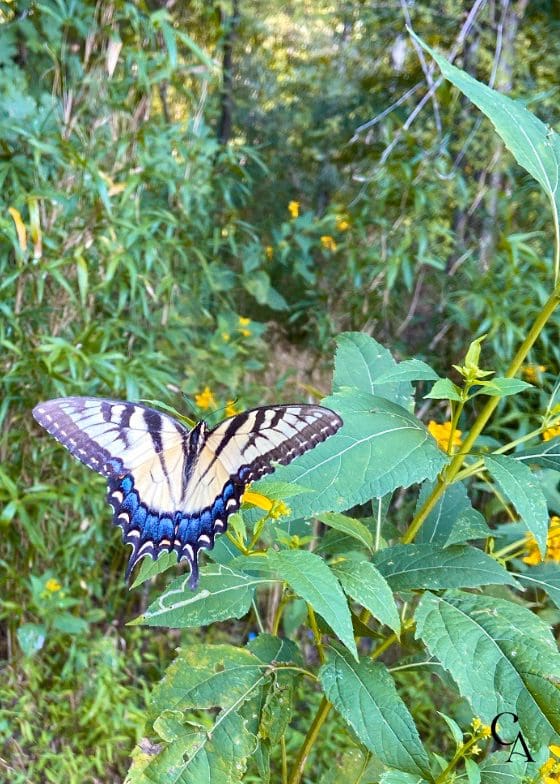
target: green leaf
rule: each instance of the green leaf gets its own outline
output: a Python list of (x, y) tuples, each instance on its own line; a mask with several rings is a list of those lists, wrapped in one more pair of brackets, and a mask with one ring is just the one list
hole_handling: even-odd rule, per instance
[(417, 589), (431, 589), (438, 590), (447, 588), (470, 587), (492, 584), (517, 585), (516, 580), (495, 560), (477, 548), (466, 545), (454, 545), (444, 549), (432, 544), (400, 544), (389, 547), (375, 554), (372, 560), (394, 591)]
[(481, 389), (470, 395), (472, 397), (479, 395), (484, 395), (502, 397), (513, 395), (532, 387), (532, 385), (520, 379), (502, 377), (498, 377), (486, 382)]
[(535, 749), (552, 742), (557, 742), (560, 729), (560, 691), (557, 686), (560, 676), (560, 657), (549, 629), (540, 619), (526, 608), (507, 600), (455, 591), (449, 591), (441, 597), (427, 592), (422, 598), (415, 614), (417, 626), (416, 636), (425, 643), (431, 655), (437, 658), (456, 682), (462, 695), (468, 699), (474, 712), (486, 725), (499, 713), (507, 710), (518, 714), (520, 727), (529, 745)]
[(328, 526), (332, 528), (347, 534), (356, 539), (367, 548), (371, 551), (373, 550), (373, 538), (371, 533), (365, 525), (356, 519), (340, 513), (332, 512), (329, 512), (318, 515), (319, 520)]
[(134, 621), (135, 625), (141, 623), (153, 626), (168, 626), (173, 628), (194, 627), (202, 626), (220, 620), (243, 617), (250, 607), (256, 586), (271, 583), (270, 578), (249, 576), (235, 571), (227, 566), (219, 564), (211, 564), (200, 569), (200, 581), (198, 589), (193, 592), (188, 586), (189, 577), (182, 576), (173, 581), (157, 600), (150, 605), (144, 614)]
[(136, 576), (130, 588), (135, 588), (150, 579), (165, 571), (173, 566), (177, 566), (177, 553), (174, 551), (162, 553), (155, 561), (148, 557), (142, 559), (141, 563)]
[(46, 637), (46, 626), (39, 624), (26, 623), (18, 627), (17, 632), (17, 636), (19, 644), (25, 656), (31, 656), (41, 650), (44, 644)]
[(152, 749), (146, 752), (139, 746), (133, 754), (133, 763), (125, 784), (236, 784), (241, 781), (246, 770), (248, 757), (254, 752), (258, 741), (246, 728), (246, 720), (236, 713), (223, 711), (209, 727), (182, 721), (182, 715), (168, 710), (153, 726), (165, 743), (161, 752), (157, 746), (155, 755)]
[(272, 500), (284, 500), (305, 493), (313, 492), (310, 488), (301, 486), (295, 483), (291, 483), (267, 479), (259, 482), (258, 491), (267, 497)]
[(542, 590), (546, 592), (556, 607), (560, 609), (560, 567), (557, 563), (548, 562), (529, 567), (527, 571), (515, 573), (516, 578), (525, 586), (529, 588), (533, 588)]
[(410, 713), (398, 694), (394, 682), (383, 664), (364, 659), (356, 663), (346, 653), (333, 648), (329, 652), (329, 660), (319, 671), (319, 678), (327, 698), (350, 726), (364, 745), (390, 767), (414, 774), (429, 775), (429, 761)]
[[(371, 753), (361, 747), (352, 747), (337, 754), (331, 759), (329, 766), (320, 777), (317, 784), (338, 784), (342, 781), (352, 784), (367, 784), (378, 781), (384, 766), (371, 755)], [(413, 781), (418, 782), (418, 776)]]
[(420, 360), (414, 359), (399, 362), (394, 369), (387, 371), (379, 376), (376, 375), (375, 384), (382, 384), (399, 382), (404, 381), (411, 381), (424, 380), (435, 381), (440, 380), (439, 375), (426, 363)]
[(276, 573), (283, 580), (321, 616), (357, 660), (357, 655), (350, 613), (346, 598), (337, 579), (322, 558), (306, 550), (281, 550), (279, 551), (268, 551), (268, 561), (270, 566)]
[(269, 664), (274, 662), (287, 663), (302, 663), (302, 658), (298, 647), (293, 641), (266, 633), (261, 633), (247, 644), (247, 649), (257, 657), (261, 661)]
[(395, 371), (398, 365), (388, 350), (368, 335), (358, 332), (347, 332), (340, 334), (337, 338), (337, 348), (335, 358), (335, 367), (333, 379), (333, 388), (352, 387), (360, 391), (388, 399), (409, 410), (413, 404), (413, 389), (409, 382), (402, 381), (398, 383), (378, 383), (377, 378)]
[(162, 34), (168, 53), (169, 59), (169, 63), (172, 69), (175, 69), (177, 65), (177, 47), (174, 29), (167, 23), (161, 23), (161, 30)]
[(486, 467), (502, 491), (511, 502), (520, 516), (524, 524), (533, 535), (543, 556), (546, 551), (546, 546), (549, 521), (547, 503), (537, 477), (533, 473), (528, 467), (511, 457), (506, 457), (502, 455), (493, 455), (484, 457)]
[(83, 257), (77, 255), (76, 262), (76, 271), (81, 304), (85, 307), (88, 293), (88, 282), (89, 278), (87, 262)]
[(264, 684), (267, 678), (265, 665), (249, 650), (225, 644), (214, 645), (206, 644), (191, 644), (187, 647), (180, 649), (175, 659), (167, 669), (164, 678), (155, 688), (152, 697), (150, 709), (151, 716), (158, 715), (168, 709), (183, 712), (190, 708), (204, 709), (237, 707), (250, 697), (256, 688)]
[(282, 481), (293, 481), (312, 488), (315, 492), (295, 497), (290, 503), (293, 517), (315, 516), (324, 512), (343, 511), (376, 497), (380, 498), (400, 486), (407, 486), (427, 478), (434, 478), (446, 462), (446, 457), (420, 421), (401, 407), (385, 399), (354, 391), (344, 391), (323, 400), (324, 404), (338, 412), (343, 419), (344, 425), (337, 434), (290, 464), (277, 468), (277, 476)]
[(53, 621), (53, 628), (65, 633), (72, 634), (78, 634), (87, 631), (90, 625), (83, 618), (67, 613), (63, 613), (56, 616)]
[(370, 612), (373, 616), (393, 630), (396, 634), (400, 634), (401, 622), (392, 592), (386, 580), (371, 562), (363, 561), (358, 563), (350, 562), (345, 562), (337, 564), (331, 568), (340, 582), (345, 593)]
[(558, 184), (560, 173), (560, 137), (547, 125), (540, 120), (525, 107), (521, 101), (517, 101), (481, 83), (466, 73), (447, 62), (444, 57), (436, 53), (415, 35), (414, 37), (428, 51), (438, 64), (444, 76), (462, 91), (492, 122), (497, 132), (520, 165), (538, 181), (549, 197), (556, 214), (556, 224), (560, 218), (560, 191)]
[(533, 447), (517, 452), (513, 456), (515, 459), (527, 464), (533, 464), (543, 468), (551, 469), (556, 471), (560, 471), (560, 437), (556, 437)]
[[(383, 773), (379, 780), (380, 784), (426, 784), (426, 779), (415, 774), (407, 773), (403, 771), (390, 770)], [(433, 780), (430, 776), (430, 781)]]
[(468, 784), (480, 784), (481, 780), (481, 772), (479, 766), (475, 763), (473, 759), (466, 758), (464, 762), (467, 775)]
[[(423, 524), (416, 538), (416, 544), (429, 542), (443, 546), (460, 543), (473, 539), (484, 538), (488, 537), (491, 532), (479, 511), (473, 509), (465, 487), (460, 481), (446, 487), (443, 493)], [(430, 494), (434, 486), (434, 482), (426, 482), (422, 485), (417, 504), (417, 510), (421, 507)]]
[(450, 717), (439, 711), (438, 713), (448, 726), (450, 730), (457, 749), (462, 746), (464, 741), (463, 737), (463, 733), (461, 729), (457, 723)]
[(462, 401), (461, 392), (460, 388), (447, 378), (443, 378), (438, 380), (424, 397), (430, 399), (447, 399), (455, 401)]

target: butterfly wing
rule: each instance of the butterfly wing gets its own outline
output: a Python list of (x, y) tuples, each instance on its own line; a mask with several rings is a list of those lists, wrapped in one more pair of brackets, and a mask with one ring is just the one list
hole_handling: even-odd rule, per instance
[[(213, 548), (215, 535), (226, 530), (228, 516), (239, 509), (243, 492), (248, 484), (274, 471), (276, 464), (286, 464), (335, 433), (343, 423), (340, 417), (331, 410), (316, 405), (286, 405), (255, 408), (227, 419), (207, 434), (194, 464), (188, 482), (183, 510), (185, 525), (189, 524), (199, 531), (195, 544), (191, 538), (185, 545), (184, 557), (196, 563), (198, 548)], [(178, 536), (186, 541), (180, 525)]]
[(189, 430), (173, 418), (140, 404), (83, 397), (68, 397), (40, 403), (33, 411), (34, 418), (79, 460), (108, 479), (108, 500), (114, 511), (113, 523), (123, 528), (123, 542), (133, 545), (127, 569), (127, 578), (137, 561), (146, 554), (156, 558), (163, 551), (180, 550), (175, 535), (178, 513), (185, 493), (187, 470), (193, 455), (189, 448)]
[(328, 409), (312, 405), (271, 406), (253, 409), (229, 418), (207, 433), (203, 422), (190, 431), (174, 419), (140, 404), (92, 398), (70, 397), (40, 403), (33, 411), (35, 418), (78, 459), (108, 479), (108, 500), (114, 511), (113, 523), (122, 527), (124, 541), (133, 546), (126, 573), (128, 577), (136, 562), (147, 554), (156, 559), (162, 551), (176, 550), (179, 560), (186, 557), (191, 567), (190, 585), (194, 588), (198, 581), (198, 553), (201, 548), (213, 548), (215, 535), (226, 530), (228, 517), (238, 509), (247, 484), (273, 471), (277, 463), (286, 464), (335, 433), (343, 423), (339, 416)]

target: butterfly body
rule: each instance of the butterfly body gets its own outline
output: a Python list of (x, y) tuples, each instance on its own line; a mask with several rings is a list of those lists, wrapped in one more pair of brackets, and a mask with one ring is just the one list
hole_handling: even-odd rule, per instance
[(141, 404), (84, 397), (69, 397), (39, 403), (33, 411), (35, 419), (76, 457), (108, 480), (108, 502), (113, 506), (113, 523), (122, 527), (124, 542), (133, 546), (127, 569), (127, 578), (136, 563), (147, 555), (155, 559), (163, 552), (176, 551), (178, 560), (187, 559), (191, 568), (190, 587), (196, 587), (198, 580), (198, 553), (201, 548), (212, 549), (216, 535), (225, 532), (229, 515), (238, 510), (246, 485), (273, 471), (276, 463), (286, 464), (336, 432), (343, 423), (339, 416), (328, 409), (313, 405), (266, 406), (234, 415), (211, 430), (203, 420), (190, 430), (174, 418)]

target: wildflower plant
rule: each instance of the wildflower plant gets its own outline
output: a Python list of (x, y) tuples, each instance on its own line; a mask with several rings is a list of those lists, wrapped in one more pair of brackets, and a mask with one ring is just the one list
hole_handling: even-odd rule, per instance
[[(503, 751), (493, 752), (489, 729), (498, 714), (511, 712), (531, 754), (514, 764), (518, 779), (556, 781), (557, 761), (548, 759), (548, 747), (560, 742), (560, 656), (548, 626), (537, 610), (549, 600), (560, 608), (560, 569), (557, 556), (558, 518), (551, 519), (540, 480), (540, 468), (560, 472), (560, 438), (543, 441), (543, 434), (559, 426), (552, 407), (532, 432), (502, 446), (480, 437), (503, 398), (528, 392), (542, 369), (518, 379), (530, 350), (560, 301), (560, 283), (552, 282), (552, 295), (502, 377), (481, 362), (485, 335), (475, 338), (453, 370), (455, 380), (440, 377), (429, 365), (416, 359), (397, 362), (388, 350), (363, 333), (343, 333), (337, 340), (332, 393), (322, 402), (340, 414), (344, 424), (338, 434), (246, 491), (241, 513), (235, 516), (228, 536), (220, 538), (201, 572), (199, 589), (192, 595), (184, 576), (175, 577), (137, 620), (138, 624), (186, 628), (249, 615), (255, 628), (245, 646), (203, 644), (183, 648), (152, 696), (150, 741), (159, 751), (152, 755), (137, 752), (128, 780), (145, 784), (165, 777), (173, 764), (174, 775), (195, 776), (203, 769), (209, 780), (243, 781), (246, 776), (297, 784), (311, 775), (318, 736), (331, 724), (339, 728), (366, 781), (450, 784), (461, 776), (474, 783), (513, 772)], [(437, 57), (442, 72), (486, 112), (517, 159), (547, 188), (558, 174), (559, 139), (525, 109), (477, 82)], [(462, 729), (451, 715), (430, 716), (456, 747), (444, 756), (421, 740), (428, 727), (417, 716), (414, 701), (401, 695), (406, 670), (428, 666), (462, 697), (474, 716), (470, 728)], [(419, 484), (415, 511), (400, 535), (386, 516), (394, 492)], [(421, 383), (425, 399), (450, 411), (446, 422), (424, 424), (415, 417), (415, 383)], [(307, 727), (292, 735), (295, 692), (315, 706)], [(141, 567), (136, 586), (170, 565), (164, 558)], [(336, 249), (331, 234), (320, 236), (325, 250)], [(476, 509), (471, 494), (492, 501)], [(298, 204), (291, 202), (291, 219), (300, 221)], [(522, 603), (523, 591), (532, 598), (532, 609)], [(550, 279), (557, 281), (559, 251)], [(559, 207), (549, 191), (556, 217)]]

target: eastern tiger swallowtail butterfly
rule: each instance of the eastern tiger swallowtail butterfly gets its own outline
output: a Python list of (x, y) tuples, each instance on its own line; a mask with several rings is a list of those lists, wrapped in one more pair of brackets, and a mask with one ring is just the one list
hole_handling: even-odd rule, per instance
[(288, 405), (259, 407), (228, 418), (211, 430), (203, 420), (190, 430), (174, 418), (141, 404), (84, 397), (68, 397), (40, 403), (33, 410), (34, 418), (79, 460), (108, 479), (108, 501), (114, 509), (113, 523), (123, 528), (123, 541), (133, 546), (125, 574), (128, 578), (135, 564), (147, 554), (156, 559), (163, 552), (176, 551), (178, 560), (187, 559), (191, 570), (190, 585), (193, 590), (198, 585), (198, 553), (201, 548), (212, 549), (216, 535), (225, 531), (229, 516), (239, 508), (244, 490), (249, 483), (273, 471), (276, 463), (286, 464), (335, 433), (343, 425), (340, 417), (329, 409), (314, 405)]

